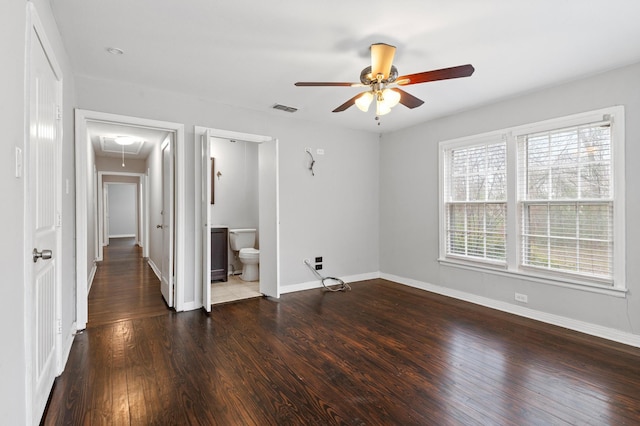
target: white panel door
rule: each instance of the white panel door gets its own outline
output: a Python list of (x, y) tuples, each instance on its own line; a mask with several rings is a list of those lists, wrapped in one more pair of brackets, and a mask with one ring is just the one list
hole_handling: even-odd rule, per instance
[(211, 312), (211, 233), (209, 223), (209, 211), (211, 200), (212, 182), (211, 184), (212, 173), (210, 147), (211, 134), (207, 129), (201, 140), (201, 149), (202, 173), (201, 180), (202, 184), (201, 205), (202, 214), (201, 218), (202, 222), (201, 226), (202, 234), (202, 296), (203, 306), (207, 312)]
[(61, 133), (60, 119), (61, 109), (61, 80), (52, 64), (55, 60), (47, 55), (49, 51), (40, 39), (45, 37), (38, 24), (31, 28), (30, 47), (30, 123), (28, 169), (28, 187), (27, 194), (29, 206), (26, 213), (32, 239), (28, 252), (31, 277), (27, 306), (30, 317), (30, 347), (32, 414), (35, 423), (39, 420), (43, 412), (58, 369), (58, 351), (61, 345), (58, 327), (59, 315), (59, 303), (60, 231), (61, 219), (59, 215), (61, 170), (60, 163)]
[(279, 252), (278, 230), (279, 226), (278, 207), (277, 140), (260, 143), (259, 150), (259, 209), (260, 283), (260, 294), (277, 298), (279, 297), (279, 263), (278, 258)]
[(162, 253), (161, 278), (161, 288), (162, 294), (168, 306), (173, 308), (174, 304), (174, 199), (174, 147), (173, 136), (171, 135), (168, 142), (162, 150), (162, 211), (163, 250)]

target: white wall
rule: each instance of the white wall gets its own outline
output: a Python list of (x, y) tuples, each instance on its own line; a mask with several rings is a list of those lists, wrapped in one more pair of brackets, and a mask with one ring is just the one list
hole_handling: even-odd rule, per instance
[(108, 201), (109, 223), (109, 237), (137, 236), (137, 219), (138, 215), (137, 196), (137, 184), (112, 183), (108, 185)]
[[(529, 302), (527, 306), (534, 310), (640, 336), (640, 243), (640, 222), (634, 219), (640, 217), (640, 187), (635, 183), (640, 181), (640, 170), (636, 164), (640, 158), (640, 89), (640, 65), (635, 65), (511, 99), (426, 123), (405, 130), (383, 135), (381, 145), (380, 203), (381, 269), (384, 273), (475, 295), (513, 305), (514, 292), (527, 294)], [(438, 263), (438, 142), (451, 139), (601, 108), (615, 105), (624, 105), (626, 109), (626, 233), (627, 261), (626, 272), (629, 291), (627, 299), (549, 285), (523, 280), (443, 266)]]
[(117, 158), (109, 157), (96, 157), (95, 161), (98, 171), (108, 172), (107, 171), (122, 173), (139, 173), (143, 174), (146, 173), (146, 161), (142, 159), (125, 159), (125, 167), (122, 167), (122, 160)]
[[(210, 206), (210, 223), (214, 226), (227, 226), (231, 228), (258, 228), (258, 222), (258, 143), (242, 141), (231, 142), (227, 139), (212, 138), (211, 147), (211, 153), (215, 160), (213, 172), (214, 176), (213, 181), (215, 195), (214, 204)], [(217, 172), (221, 173), (220, 177), (215, 176)]]
[[(264, 111), (255, 111), (217, 104), (212, 100), (121, 83), (77, 76), (79, 107), (85, 109), (183, 123), (186, 131), (187, 191), (186, 196), (187, 216), (196, 218), (187, 227), (185, 303), (194, 302), (199, 295), (200, 269), (195, 250), (199, 244), (200, 230), (194, 206), (196, 198), (200, 201), (200, 164), (195, 162), (193, 125), (277, 137), (279, 142), (281, 284), (286, 287), (314, 280), (309, 270), (302, 264), (302, 257), (325, 256), (325, 270), (333, 276), (342, 276), (378, 272), (378, 138), (376, 134), (334, 127), (293, 119), (282, 112), (270, 110), (266, 105)], [(318, 158), (315, 177), (311, 176), (306, 167), (307, 156), (303, 147), (324, 148), (326, 154)]]
[(23, 239), (23, 226), (24, 180), (15, 178), (15, 147), (24, 148), (24, 62), (26, 9), (24, 1), (0, 2), (0, 26), (4, 35), (0, 38), (0, 49), (3, 53), (3, 65), (0, 69), (0, 120), (3, 129), (2, 148), (3, 155), (0, 155), (0, 190), (7, 202), (16, 207), (0, 209), (0, 219), (4, 226), (3, 242), (0, 246), (0, 263), (3, 273), (3, 285), (0, 285), (0, 300), (9, 301), (0, 311), (3, 326), (0, 337), (4, 347), (12, 349), (4, 351), (0, 365), (0, 411), (0, 417), (9, 424), (19, 424), (25, 421), (25, 353), (24, 342), (25, 338), (24, 319), (25, 312), (23, 283), (24, 279), (23, 269), (18, 266), (23, 264), (28, 242)]
[(137, 226), (138, 244), (142, 246), (142, 235), (143, 231), (142, 227), (144, 218), (141, 215), (144, 208), (142, 197), (142, 190), (141, 177), (137, 176), (117, 175), (102, 174), (102, 180), (103, 184), (114, 183), (127, 183), (135, 186), (136, 208), (135, 212), (136, 216)]

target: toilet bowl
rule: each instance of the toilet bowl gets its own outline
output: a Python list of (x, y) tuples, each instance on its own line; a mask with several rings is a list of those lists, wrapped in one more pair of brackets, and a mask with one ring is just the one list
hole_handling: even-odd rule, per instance
[(240, 278), (245, 281), (255, 281), (259, 280), (259, 250), (253, 248), (255, 243), (256, 229), (231, 229), (229, 232), (229, 241), (231, 249), (235, 252), (238, 252), (238, 257), (243, 266), (242, 272)]
[(240, 276), (241, 279), (245, 281), (255, 281), (259, 280), (259, 250), (252, 248), (244, 248), (239, 251), (239, 258), (243, 266), (242, 273)]

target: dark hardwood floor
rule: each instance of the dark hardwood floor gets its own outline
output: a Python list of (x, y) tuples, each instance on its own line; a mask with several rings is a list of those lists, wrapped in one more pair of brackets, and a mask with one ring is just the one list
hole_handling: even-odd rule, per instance
[(169, 309), (165, 303), (160, 290), (160, 282), (149, 265), (142, 257), (141, 248), (136, 245), (134, 238), (111, 238), (108, 246), (104, 248), (103, 261), (99, 263), (90, 292), (88, 300), (88, 328), (119, 321), (167, 314)]
[(103, 424), (126, 425), (168, 424), (233, 425), (473, 425), (640, 424), (640, 350), (381, 280), (353, 283), (351, 292), (333, 293), (313, 290), (283, 295), (278, 301), (262, 298), (215, 306), (209, 316), (202, 310), (129, 319), (91, 327), (76, 337), (65, 372), (58, 377), (43, 424)]

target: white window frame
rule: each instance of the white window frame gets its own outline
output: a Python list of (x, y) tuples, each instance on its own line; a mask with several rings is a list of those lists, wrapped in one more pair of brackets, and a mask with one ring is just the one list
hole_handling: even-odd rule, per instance
[[(625, 164), (624, 160), (625, 140), (624, 106), (616, 106), (597, 110), (471, 136), (439, 142), (439, 262), (445, 265), (486, 272), (555, 285), (622, 297), (626, 295), (625, 250)], [(582, 276), (555, 271), (547, 271), (521, 266), (520, 211), (518, 196), (518, 155), (517, 136), (604, 121), (611, 120), (613, 197), (613, 282), (608, 283)], [(446, 234), (445, 171), (446, 151), (484, 143), (502, 137), (506, 138), (507, 146), (507, 221), (506, 264), (498, 264), (476, 260), (464, 259), (457, 256), (447, 255)]]

